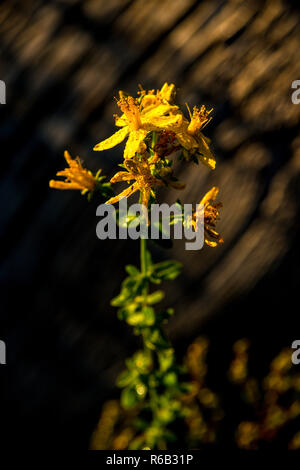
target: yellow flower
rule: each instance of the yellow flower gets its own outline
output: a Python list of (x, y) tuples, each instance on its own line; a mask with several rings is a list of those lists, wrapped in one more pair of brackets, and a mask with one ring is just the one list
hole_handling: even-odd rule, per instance
[(155, 177), (154, 175), (155, 165), (158, 159), (156, 152), (149, 160), (146, 155), (141, 156), (140, 159), (137, 157), (130, 160), (125, 160), (124, 165), (127, 171), (121, 171), (117, 173), (111, 178), (110, 182), (113, 183), (124, 181), (130, 181), (134, 180), (136, 181), (118, 195), (109, 199), (105, 204), (113, 204), (125, 197), (129, 197), (138, 190), (141, 194), (141, 204), (147, 207), (151, 193), (154, 197), (153, 187), (162, 186), (168, 184), (178, 189), (183, 189), (184, 185), (170, 179), (170, 172), (165, 168), (160, 169)]
[(195, 135), (209, 123), (212, 118), (207, 116), (212, 112), (212, 109), (209, 111), (207, 111), (205, 106), (203, 104), (200, 109), (195, 106), (193, 109), (193, 113), (192, 115), (188, 106), (188, 109), (191, 120), (187, 130), (189, 134), (194, 135)]
[[(205, 243), (210, 246), (213, 247), (217, 246), (218, 243), (222, 243), (224, 242), (221, 236), (215, 231), (217, 219), (219, 218), (219, 210), (222, 206), (222, 202), (216, 203), (214, 202), (219, 192), (219, 188), (214, 187), (209, 191), (207, 192), (200, 202), (198, 207), (193, 215), (192, 223), (195, 230), (198, 230), (197, 221), (199, 215), (204, 209), (203, 219), (204, 217), (204, 223)], [(210, 237), (214, 240), (209, 240)]]
[(149, 106), (156, 106), (160, 104), (165, 104), (170, 103), (174, 100), (176, 93), (176, 89), (174, 84), (170, 84), (170, 86), (167, 82), (162, 86), (161, 90), (157, 90), (155, 94), (155, 90), (150, 90), (147, 92), (141, 88), (141, 92), (140, 93), (142, 98), (141, 102), (143, 107), (145, 108)]
[(132, 158), (137, 153), (141, 154), (147, 149), (144, 141), (148, 133), (152, 131), (170, 130), (171, 131), (176, 129), (181, 125), (182, 119), (181, 113), (177, 113), (178, 107), (172, 106), (166, 102), (153, 106), (142, 107), (144, 106), (131, 96), (126, 96), (120, 91), (120, 98), (117, 103), (123, 113), (121, 117), (116, 116), (115, 124), (122, 128), (107, 139), (94, 146), (94, 150), (99, 151), (105, 150), (120, 144), (128, 135), (128, 139), (125, 147), (124, 156), (125, 160)]
[(212, 111), (212, 109), (208, 111), (203, 104), (200, 109), (196, 107), (193, 108), (193, 112), (192, 115), (189, 108), (187, 105), (190, 117), (190, 122), (184, 118), (182, 119), (182, 123), (179, 130), (176, 131), (176, 136), (179, 144), (192, 154), (198, 151), (201, 162), (211, 169), (215, 169), (216, 163), (215, 159), (209, 147), (210, 140), (202, 134), (201, 130), (210, 122), (211, 118), (209, 115)]
[(76, 157), (76, 159), (72, 159), (68, 151), (65, 151), (64, 154), (65, 159), (70, 167), (64, 170), (57, 172), (57, 176), (65, 177), (65, 181), (50, 180), (49, 185), (52, 188), (66, 190), (64, 189), (73, 190), (81, 190), (82, 194), (86, 193), (88, 191), (92, 191), (96, 188), (97, 180), (90, 171), (83, 168), (79, 157)]

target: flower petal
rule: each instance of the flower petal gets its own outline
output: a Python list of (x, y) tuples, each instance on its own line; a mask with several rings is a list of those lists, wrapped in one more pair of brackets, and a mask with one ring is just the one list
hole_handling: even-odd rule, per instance
[(176, 131), (176, 137), (180, 145), (186, 149), (189, 150), (199, 147), (196, 141), (193, 137), (183, 130), (180, 129), (179, 131)]
[(109, 199), (109, 200), (104, 203), (107, 204), (113, 204), (119, 201), (125, 197), (128, 197), (138, 190), (138, 187), (136, 183), (134, 183), (123, 191), (118, 195)]
[(129, 130), (128, 126), (125, 126), (119, 130), (114, 134), (112, 136), (101, 142), (96, 145), (93, 150), (98, 151), (109, 149), (117, 145), (123, 141), (128, 134)]
[(111, 178), (110, 182), (113, 183), (124, 181), (126, 181), (134, 179), (132, 174), (127, 172), (128, 171), (121, 171), (117, 173)]
[(63, 190), (70, 190), (74, 189), (76, 190), (80, 189), (81, 190), (83, 189), (82, 186), (76, 183), (70, 182), (65, 182), (53, 180), (50, 180), (49, 183), (49, 187), (51, 188)]
[(178, 113), (178, 106), (176, 106), (168, 104), (160, 104), (156, 106), (147, 107), (143, 112), (142, 110), (142, 117), (149, 119), (155, 116), (156, 117), (163, 116), (167, 114), (177, 114), (181, 115), (181, 113)]
[(209, 241), (209, 240), (205, 238), (205, 242), (208, 246), (212, 247), (216, 247), (218, 244), (218, 243), (213, 241)]

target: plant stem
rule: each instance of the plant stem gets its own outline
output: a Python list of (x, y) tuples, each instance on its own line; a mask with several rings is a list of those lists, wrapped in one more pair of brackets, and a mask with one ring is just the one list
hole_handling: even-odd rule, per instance
[(143, 275), (146, 275), (147, 269), (146, 249), (146, 239), (142, 237), (141, 236), (140, 243), (140, 255), (141, 271)]

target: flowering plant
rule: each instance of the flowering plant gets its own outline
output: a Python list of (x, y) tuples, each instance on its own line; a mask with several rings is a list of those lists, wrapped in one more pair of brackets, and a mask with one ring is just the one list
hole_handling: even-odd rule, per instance
[[(192, 113), (187, 105), (188, 118), (175, 102), (176, 89), (174, 84), (165, 83), (160, 90), (145, 90), (141, 87), (136, 98), (121, 92), (117, 104), (122, 112), (120, 116), (115, 114), (115, 125), (120, 128), (110, 137), (94, 146), (94, 151), (103, 151), (111, 148), (126, 140), (121, 169), (107, 183), (100, 170), (94, 175), (84, 167), (78, 157), (74, 161), (66, 151), (65, 158), (69, 167), (56, 174), (65, 178), (65, 181), (51, 180), (49, 187), (59, 189), (77, 189), (90, 198), (93, 194), (97, 193), (108, 199), (105, 204), (114, 204), (138, 192), (143, 209), (148, 214), (152, 204), (156, 201), (158, 187), (172, 187), (179, 190), (185, 187), (174, 175), (172, 157), (178, 157), (186, 162), (201, 163), (214, 171), (216, 162), (210, 147), (210, 141), (202, 132), (205, 126), (210, 122), (212, 110), (207, 110), (205, 106), (194, 107)], [(118, 308), (118, 317), (133, 327), (134, 334), (142, 336), (143, 349), (139, 350), (130, 358), (126, 360), (126, 370), (118, 377), (117, 384), (122, 389), (121, 404), (126, 409), (139, 406), (139, 419), (135, 421), (139, 433), (130, 446), (135, 449), (166, 448), (168, 442), (177, 438), (172, 431), (173, 423), (183, 418), (186, 412), (184, 404), (180, 397), (190, 391), (190, 384), (183, 381), (184, 367), (177, 363), (173, 349), (164, 332), (163, 326), (174, 312), (170, 309), (155, 311), (154, 306), (163, 299), (165, 293), (161, 290), (151, 291), (151, 285), (159, 285), (162, 281), (175, 279), (181, 271), (181, 264), (172, 260), (154, 263), (146, 244), (146, 239), (141, 236), (140, 245), (140, 268), (133, 265), (126, 266), (127, 276), (122, 284), (120, 294), (111, 301), (112, 305)], [(198, 223), (198, 215), (202, 210), (204, 237), (205, 243), (213, 248), (224, 241), (215, 228), (221, 204), (215, 201), (219, 191), (217, 187), (213, 187), (203, 198), (189, 219), (181, 220), (182, 224), (189, 223), (195, 231), (200, 230)], [(126, 189), (115, 195), (112, 189), (112, 185), (120, 182), (130, 183)]]

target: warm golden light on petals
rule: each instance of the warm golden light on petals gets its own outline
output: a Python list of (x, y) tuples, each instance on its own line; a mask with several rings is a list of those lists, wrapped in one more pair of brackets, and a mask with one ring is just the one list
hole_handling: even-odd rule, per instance
[(124, 181), (128, 182), (134, 180), (136, 181), (118, 195), (109, 199), (105, 204), (112, 204), (116, 203), (125, 197), (129, 197), (137, 191), (140, 191), (141, 197), (141, 203), (148, 208), (149, 199), (151, 194), (154, 195), (153, 190), (155, 187), (168, 185), (177, 189), (184, 189), (184, 184), (172, 179), (171, 169), (162, 168), (157, 171), (157, 174), (153, 174), (158, 157), (156, 153), (149, 159), (145, 156), (125, 161), (124, 165), (127, 171), (121, 171), (117, 173), (111, 178), (110, 182), (115, 183)]
[(65, 159), (70, 167), (56, 173), (57, 176), (65, 177), (65, 181), (50, 180), (49, 185), (51, 188), (65, 190), (79, 190), (83, 193), (88, 191), (92, 191), (96, 188), (97, 180), (90, 171), (83, 168), (79, 157), (76, 157), (76, 159), (72, 159), (68, 151), (65, 151), (64, 154)]
[(212, 108), (209, 112), (203, 104), (200, 109), (195, 106), (193, 109), (192, 115), (189, 108), (187, 104), (187, 106), (191, 120), (189, 125), (188, 126), (187, 130), (189, 134), (194, 135), (198, 133), (201, 130), (209, 123), (212, 118), (208, 116), (212, 112)]
[[(145, 140), (149, 132), (158, 132), (166, 130), (171, 131), (178, 130), (182, 123), (182, 113), (178, 111), (178, 107), (170, 105), (165, 99), (154, 100), (151, 106), (143, 106), (144, 98), (140, 104), (139, 101), (130, 96), (126, 96), (120, 91), (120, 98), (117, 103), (123, 113), (121, 116), (115, 115), (115, 124), (122, 128), (107, 139), (97, 144), (94, 148), (95, 151), (102, 151), (113, 147), (119, 144), (127, 137), (128, 137), (124, 153), (125, 160), (132, 158), (138, 153), (142, 153), (146, 150)], [(172, 90), (168, 88), (164, 90), (164, 95), (169, 96)]]
[(174, 84), (169, 85), (166, 81), (161, 89), (156, 91), (154, 90), (149, 90), (147, 92), (140, 86), (141, 103), (143, 108), (156, 106), (160, 104), (167, 104), (173, 102), (176, 94), (176, 88)]

